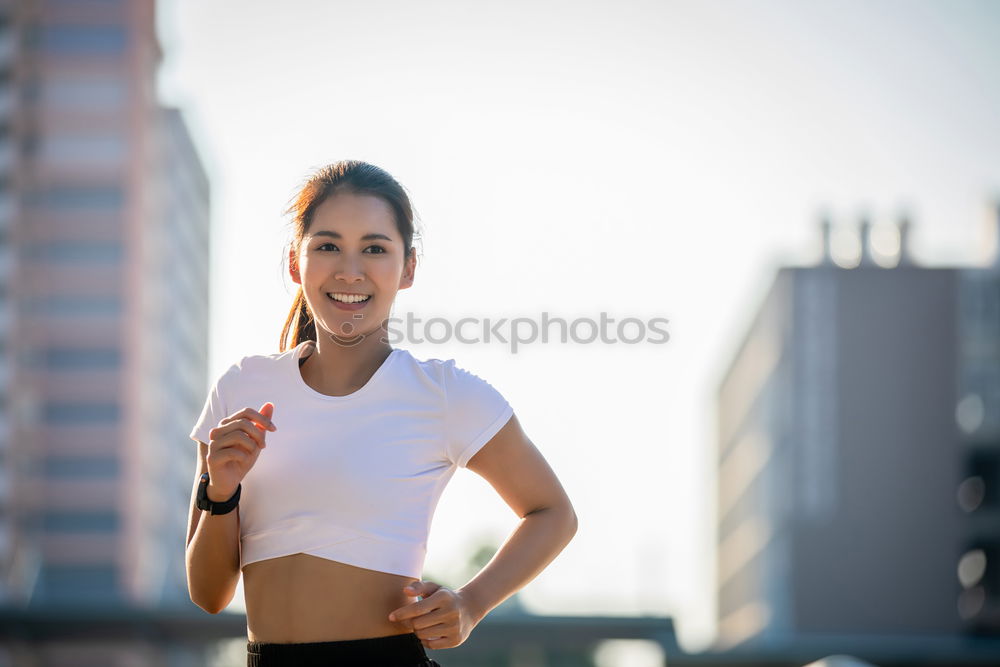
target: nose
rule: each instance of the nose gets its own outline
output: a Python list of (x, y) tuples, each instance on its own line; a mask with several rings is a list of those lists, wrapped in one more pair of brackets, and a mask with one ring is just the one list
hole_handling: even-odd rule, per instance
[(339, 264), (334, 275), (335, 279), (344, 281), (348, 283), (360, 282), (364, 280), (363, 274), (360, 268), (360, 262), (349, 257), (345, 257)]

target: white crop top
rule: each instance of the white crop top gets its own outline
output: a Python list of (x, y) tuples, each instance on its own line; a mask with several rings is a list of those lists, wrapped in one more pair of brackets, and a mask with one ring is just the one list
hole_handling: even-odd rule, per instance
[(243, 480), (239, 506), (241, 569), (250, 563), (301, 552), (377, 571), (421, 578), (431, 520), (443, 490), (459, 466), (464, 468), (471, 457), (507, 423), (514, 411), (502, 395), (485, 380), (456, 366), (454, 360), (417, 360), (406, 350), (395, 347), (364, 387), (346, 396), (327, 396), (312, 389), (302, 378), (298, 360), (312, 341), (305, 341), (281, 354), (245, 356), (218, 378), (189, 437), (208, 444), (210, 431), (219, 421), (246, 406), (258, 411), (265, 402), (273, 402), (276, 431), (266, 431), (266, 447)]

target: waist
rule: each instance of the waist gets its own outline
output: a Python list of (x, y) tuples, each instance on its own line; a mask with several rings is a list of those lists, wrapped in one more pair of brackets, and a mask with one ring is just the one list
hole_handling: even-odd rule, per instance
[(404, 587), (417, 578), (367, 569), (302, 553), (292, 555), (254, 562), (243, 567), (243, 576), (249, 640), (255, 642), (281, 643), (320, 642), (375, 638), (410, 632), (402, 622), (388, 621), (389, 612), (418, 600), (402, 592)]

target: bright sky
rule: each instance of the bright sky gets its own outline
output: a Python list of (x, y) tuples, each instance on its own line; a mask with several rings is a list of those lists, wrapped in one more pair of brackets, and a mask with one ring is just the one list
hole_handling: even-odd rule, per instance
[[(914, 213), (913, 251), (918, 260), (932, 264), (981, 261), (987, 206), (1000, 192), (1000, 3), (984, 1), (526, 2), (281, 2), (160, 0), (160, 33), (166, 55), (159, 88), (165, 102), (182, 107), (209, 171), (213, 189), (211, 377), (245, 354), (274, 353), (295, 286), (282, 269), (287, 224), (280, 211), (311, 168), (342, 158), (364, 159), (390, 171), (410, 192), (426, 231), (414, 287), (398, 295), (394, 312), (422, 317), (528, 317), (669, 319), (667, 344), (533, 343), (513, 354), (503, 344), (398, 344), (422, 358), (453, 358), (500, 389), (565, 485), (581, 520), (575, 540), (520, 595), (537, 614), (670, 614), (685, 650), (702, 650), (714, 636), (715, 388), (779, 263), (811, 264), (819, 255), (817, 212), (828, 206), (837, 224), (852, 225), (866, 209), (877, 223), (892, 221), (902, 206)], [(459, 470), (442, 498), (431, 536), (425, 572), (461, 586), (460, 570), (481, 539), (502, 543), (517, 520), (484, 479)]]

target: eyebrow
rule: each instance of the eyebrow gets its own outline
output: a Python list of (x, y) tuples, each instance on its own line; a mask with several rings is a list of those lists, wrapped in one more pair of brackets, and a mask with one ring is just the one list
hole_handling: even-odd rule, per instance
[[(361, 237), (362, 241), (381, 239), (379, 240), (393, 241), (390, 237), (380, 233), (370, 233)], [(313, 233), (311, 237), (327, 236), (338, 239), (343, 238), (338, 232), (332, 231), (324, 231), (326, 230)]]

